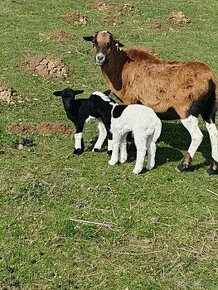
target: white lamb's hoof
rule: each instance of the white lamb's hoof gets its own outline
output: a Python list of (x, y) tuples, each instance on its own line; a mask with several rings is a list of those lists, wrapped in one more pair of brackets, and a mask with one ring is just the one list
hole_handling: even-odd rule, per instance
[(142, 170), (135, 168), (134, 169), (132, 172), (135, 174), (139, 174)]
[(109, 160), (108, 164), (112, 166), (113, 166), (118, 162), (112, 161), (114, 160)]
[(146, 169), (150, 171), (153, 167), (147, 165), (146, 168)]
[(126, 162), (127, 160), (127, 158), (120, 158), (119, 162), (122, 164)]

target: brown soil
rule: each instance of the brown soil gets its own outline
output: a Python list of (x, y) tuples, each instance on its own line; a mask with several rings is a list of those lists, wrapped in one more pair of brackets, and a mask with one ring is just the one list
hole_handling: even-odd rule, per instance
[(150, 25), (149, 28), (151, 29), (158, 30), (162, 28), (162, 24), (160, 23), (154, 23)]
[(78, 12), (73, 12), (66, 14), (64, 17), (66, 21), (71, 23), (76, 24), (86, 25), (88, 21), (88, 17)]
[(40, 35), (47, 37), (47, 38), (56, 40), (61, 41), (66, 41), (70, 40), (75, 39), (75, 37), (72, 33), (62, 30), (54, 30), (56, 31), (52, 31), (47, 33), (40, 33)]
[(104, 11), (111, 10), (120, 12), (124, 11), (134, 11), (136, 10), (135, 6), (129, 3), (121, 4), (116, 3), (112, 3), (108, 1), (103, 1), (105, 2), (95, 2), (94, 5), (90, 6), (90, 8), (99, 9), (97, 10)]
[(167, 17), (167, 19), (171, 20), (173, 23), (178, 24), (187, 24), (191, 22), (190, 18), (187, 17), (187, 15), (186, 17), (182, 11), (178, 11), (180, 12), (174, 12), (170, 13)]
[(63, 61), (55, 58), (54, 57), (37, 55), (33, 56), (26, 56), (22, 64), (22, 67), (24, 71), (32, 74), (35, 75), (41, 76), (48, 79), (54, 78), (55, 79), (64, 79), (68, 76), (69, 72), (69, 68), (65, 65)]
[(107, 16), (103, 18), (102, 21), (108, 25), (118, 26), (123, 24), (124, 22), (116, 16)]
[(61, 123), (42, 122), (40, 123), (14, 123), (10, 125), (7, 129), (8, 134), (15, 134), (23, 136), (26, 136), (31, 134), (50, 135), (68, 135), (68, 136), (73, 134), (73, 128), (68, 125)]
[(11, 87), (7, 85), (0, 85), (0, 103), (6, 103), (11, 104), (18, 103), (22, 103), (28, 99), (22, 96), (17, 94), (15, 90)]

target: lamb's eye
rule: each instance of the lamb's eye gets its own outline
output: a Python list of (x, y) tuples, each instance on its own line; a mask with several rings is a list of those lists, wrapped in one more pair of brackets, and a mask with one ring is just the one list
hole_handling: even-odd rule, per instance
[(113, 43), (109, 42), (107, 44), (107, 48), (111, 48), (112, 44)]

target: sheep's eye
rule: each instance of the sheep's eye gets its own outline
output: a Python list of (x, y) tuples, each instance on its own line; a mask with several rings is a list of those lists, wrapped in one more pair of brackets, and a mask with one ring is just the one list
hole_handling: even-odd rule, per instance
[(107, 43), (107, 48), (111, 48), (112, 46), (112, 42), (111, 41)]
[(94, 47), (97, 46), (97, 40), (95, 39), (94, 38), (93, 42), (92, 42)]

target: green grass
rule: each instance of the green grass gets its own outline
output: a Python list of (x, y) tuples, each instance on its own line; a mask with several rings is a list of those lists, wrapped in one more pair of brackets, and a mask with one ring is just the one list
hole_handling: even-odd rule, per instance
[[(108, 157), (105, 152), (97, 154), (90, 151), (97, 132), (94, 124), (87, 124), (84, 132), (86, 152), (80, 157), (72, 155), (73, 140), (69, 136), (30, 134), (22, 136), (8, 133), (7, 127), (14, 122), (59, 122), (70, 124), (64, 113), (60, 100), (52, 96), (52, 92), (67, 86), (85, 90), (85, 97), (95, 90), (105, 90), (105, 84), (98, 67), (94, 63), (90, 44), (82, 40), (82, 36), (91, 34), (98, 30), (107, 29), (115, 34), (126, 46), (143, 46), (154, 50), (162, 58), (170, 60), (196, 60), (208, 63), (218, 75), (217, 32), (218, 22), (217, 13), (218, 5), (216, 0), (174, 1), (135, 0), (131, 2), (137, 9), (132, 11), (108, 10), (99, 11), (94, 4), (99, 2), (87, 1), (53, 0), (47, 1), (37, 0), (7, 1), (0, 2), (1, 53), (0, 58), (0, 82), (12, 86), (20, 95), (27, 96), (30, 100), (22, 104), (10, 105), (0, 105), (0, 218), (0, 289), (42, 290), (75, 289), (139, 290), (180, 289), (198, 289), (213, 290), (218, 289), (217, 275), (218, 269), (217, 234), (217, 195), (218, 181), (217, 176), (207, 176), (206, 170), (210, 162), (210, 148), (209, 137), (201, 120), (201, 127), (205, 138), (196, 155), (188, 172), (178, 173), (175, 169), (189, 145), (190, 139), (188, 134), (179, 122), (164, 122), (162, 135), (158, 143), (155, 169), (136, 176), (132, 174), (134, 157), (126, 164), (108, 167)], [(71, 75), (64, 81), (47, 80), (26, 73), (20, 68), (25, 55), (44, 54), (62, 59), (71, 68)], [(182, 11), (191, 19), (191, 23), (186, 25), (175, 25), (165, 17), (174, 11)], [(64, 30), (72, 33), (75, 37), (70, 41), (60, 41), (43, 36), (42, 33), (48, 33), (55, 30)], [(22, 137), (34, 138), (35, 147), (16, 150), (11, 148), (11, 142)], [(89, 18), (87, 25), (68, 23), (64, 16), (70, 12), (80, 12)], [(106, 25), (102, 19), (108, 15), (115, 15), (123, 20), (124, 25), (114, 26)], [(152, 23), (162, 23), (162, 29), (150, 29)], [(123, 1), (111, 1), (122, 5)], [(86, 224), (80, 220), (91, 222)]]

